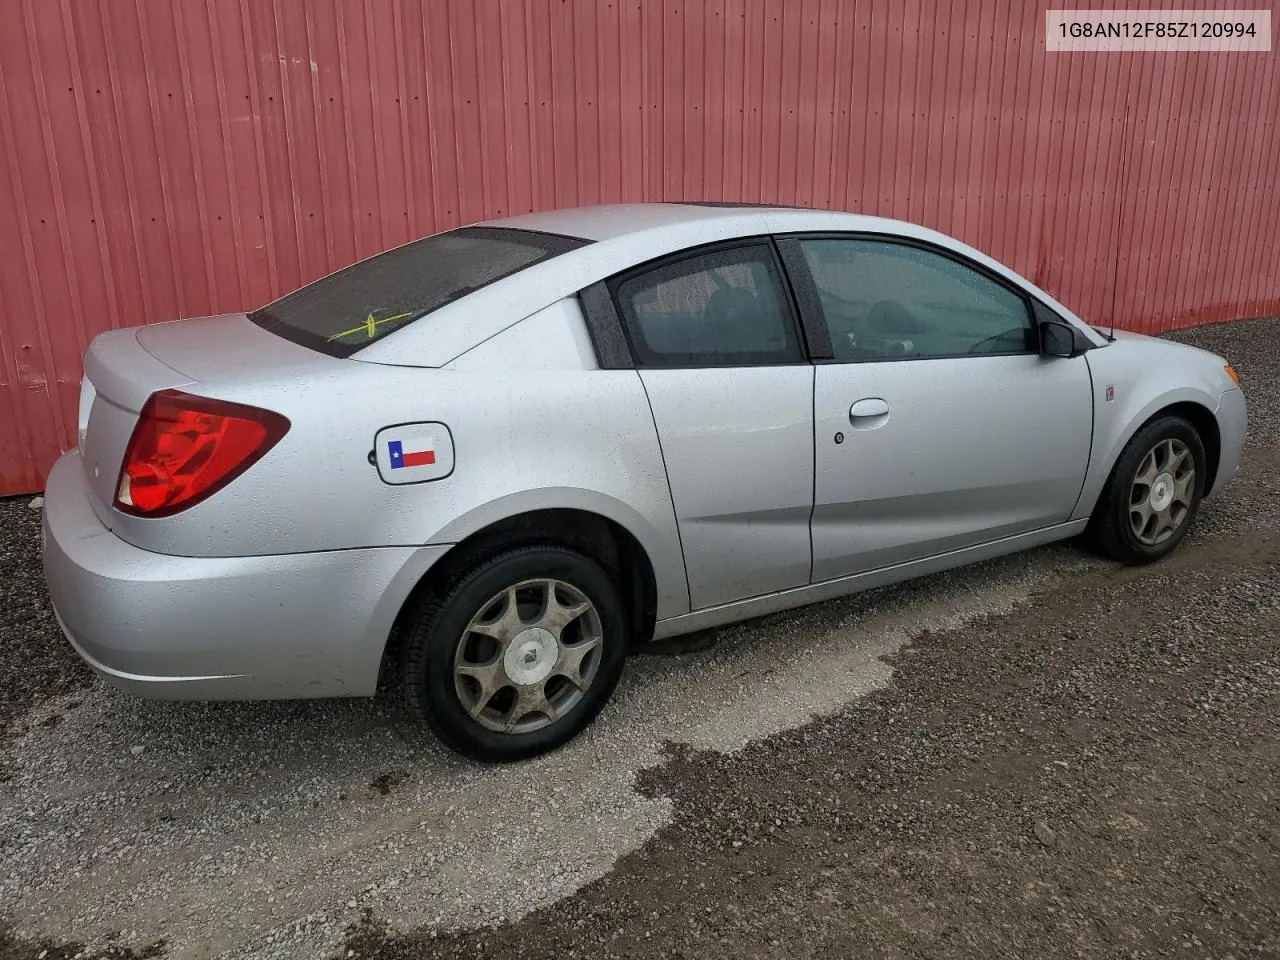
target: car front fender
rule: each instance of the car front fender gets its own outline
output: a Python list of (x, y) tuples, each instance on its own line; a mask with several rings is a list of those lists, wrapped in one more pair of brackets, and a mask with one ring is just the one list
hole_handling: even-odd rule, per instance
[(1095, 397), (1094, 435), (1089, 467), (1072, 518), (1083, 519), (1091, 515), (1110, 475), (1123, 450), (1140, 428), (1163, 411), (1179, 405), (1190, 404), (1202, 408), (1207, 415), (1216, 416), (1221, 398), (1221, 392), (1206, 390), (1198, 386), (1184, 386), (1163, 389), (1153, 395), (1136, 395), (1121, 404), (1120, 387), (1112, 384), (1114, 400), (1106, 400), (1107, 384), (1094, 375)]

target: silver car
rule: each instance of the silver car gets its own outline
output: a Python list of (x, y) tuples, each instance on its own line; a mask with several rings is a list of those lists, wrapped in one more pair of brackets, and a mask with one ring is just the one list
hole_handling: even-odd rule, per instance
[(873, 587), (1086, 533), (1109, 555), (1132, 564), (1160, 559), (1184, 538), (1201, 502), (1235, 473), (1245, 434), (1245, 400), (1224, 358), (1163, 340), (1096, 330), (1011, 270), (958, 241), (909, 223), (841, 213), (748, 206), (637, 204), (539, 213), (462, 228), (406, 244), (326, 277), (254, 312), (110, 331), (94, 339), (85, 359), (77, 448), (61, 456), (47, 481), (44, 568), (58, 617), (75, 650), (108, 681), (148, 697), (227, 699), (373, 695), (383, 663), (400, 672), (411, 708), (450, 746), (480, 759), (513, 760), (558, 747), (592, 720), (613, 691), (630, 647)]

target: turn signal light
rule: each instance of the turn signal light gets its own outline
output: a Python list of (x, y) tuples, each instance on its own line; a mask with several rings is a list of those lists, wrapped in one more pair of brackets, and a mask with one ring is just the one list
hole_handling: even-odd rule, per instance
[(171, 515), (202, 501), (234, 480), (273, 447), (289, 431), (289, 421), (280, 414), (250, 406), (190, 394), (177, 390), (164, 390), (151, 395), (144, 405), (128, 445), (117, 486), (115, 507), (138, 516), (159, 517)]
[(1234, 381), (1237, 386), (1241, 385), (1240, 377), (1231, 365), (1224, 365), (1224, 369), (1228, 376)]

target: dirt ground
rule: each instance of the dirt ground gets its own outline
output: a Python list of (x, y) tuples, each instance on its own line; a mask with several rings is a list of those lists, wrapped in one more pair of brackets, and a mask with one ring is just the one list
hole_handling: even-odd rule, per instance
[(348, 942), (360, 957), (591, 957), (1112, 956), (1280, 956), (1280, 635), (1279, 554), (1274, 527), (1244, 546), (1228, 535), (1185, 552), (1157, 572), (1101, 572), (1067, 582), (1018, 613), (926, 638), (897, 656), (894, 684), (841, 714), (729, 755), (681, 752), (645, 778), (644, 789), (676, 799), (676, 822), (605, 878), (572, 898), (509, 927), (457, 937), (383, 939), (374, 921), (356, 929)]
[[(728, 632), (717, 649), (633, 670), (639, 677), (591, 732), (586, 746), (522, 766), (520, 801), (504, 815), (559, 823), (545, 838), (504, 847), (512, 832), (475, 862), (499, 899), (523, 879), (553, 875), (575, 830), (595, 842), (596, 820), (536, 787), (566, 770), (592, 789), (615, 741), (627, 753), (626, 724), (640, 723), (687, 673), (696, 673), (720, 722), (714, 734), (689, 735), (686, 720), (646, 730), (643, 738), (667, 744), (648, 753), (635, 748), (635, 810), (665, 810), (642, 844), (614, 845), (603, 869), (505, 921), (406, 924), (394, 901), (350, 901), (334, 957), (1236, 957), (1280, 956), (1280, 362), (1280, 321), (1205, 328), (1178, 337), (1228, 355), (1243, 375), (1250, 402), (1251, 435), (1242, 469), (1221, 497), (1207, 504), (1192, 537), (1165, 563), (1133, 570), (1089, 559), (1071, 545), (858, 601), (836, 601), (794, 619), (772, 618)], [(775, 723), (764, 698), (756, 711), (726, 712), (718, 697), (751, 695), (754, 680), (773, 674), (801, 676), (810, 634), (857, 620), (875, 631), (929, 603), (957, 606), (980, 594), (985, 600), (957, 625), (941, 618), (871, 659), (893, 672), (876, 683), (827, 686), (824, 698)], [(0, 650), (17, 780), (33, 782), (24, 750), (72, 750), (53, 738), (82, 711), (57, 708), (69, 720), (51, 730), (40, 726), (68, 696), (79, 674), (42, 638), (36, 677), (62, 687), (28, 691), (10, 641)], [(98, 955), (165, 954), (161, 937), (80, 938), (73, 922), (27, 930), (27, 917), (11, 909), (9, 932), (0, 931), (0, 958), (71, 957), (90, 938)], [(454, 770), (431, 754), (406, 755), (369, 793), (401, 795), (421, 764)], [(487, 772), (464, 784), (482, 806), (511, 786)], [(1030, 567), (1040, 570), (1013, 603), (995, 603), (987, 592), (1019, 582)], [(860, 659), (821, 661), (826, 674), (872, 675)], [(13, 608), (45, 638), (39, 606), (24, 599)], [(314, 729), (317, 716), (300, 707), (288, 731)], [(464, 872), (478, 839), (458, 850)], [(43, 910), (64, 901), (43, 892)], [(105, 699), (99, 718), (122, 708)], [(615, 818), (631, 816), (615, 797)]]

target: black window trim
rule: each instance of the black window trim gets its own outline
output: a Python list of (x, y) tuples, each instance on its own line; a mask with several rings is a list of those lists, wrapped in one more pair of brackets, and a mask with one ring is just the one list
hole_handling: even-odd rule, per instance
[(599, 369), (634, 369), (636, 364), (619, 315), (608, 287), (608, 280), (600, 280), (579, 291), (578, 297), (595, 353)]
[[(580, 294), (580, 300), (588, 317), (588, 324), (601, 366), (606, 367), (606, 357), (616, 361), (616, 352), (608, 343), (610, 325), (616, 323), (631, 362), (627, 366), (639, 369), (707, 369), (796, 366), (810, 363), (805, 327), (801, 323), (792, 285), (773, 238), (769, 233), (734, 238), (684, 248), (632, 266), (584, 289)], [(673, 354), (656, 363), (647, 361), (636, 347), (626, 310), (618, 297), (619, 286), (633, 278), (706, 255), (747, 247), (764, 248), (775, 272), (789, 329), (794, 339), (793, 355), (785, 359), (746, 355), (748, 359), (733, 361), (717, 361), (702, 354)], [(608, 292), (608, 310), (602, 309), (596, 289), (601, 287)]]
[[(442, 232), (456, 235), (471, 236), (480, 236), (520, 243), (524, 237), (546, 238), (550, 242), (542, 244), (548, 248), (548, 256), (536, 264), (579, 248), (593, 244), (594, 240), (540, 229), (478, 225), (460, 227)], [(419, 239), (430, 239), (430, 235)]]
[[(595, 242), (587, 239), (533, 229), (476, 225), (460, 227), (408, 241), (361, 259), (294, 289), (247, 314), (249, 320), (266, 331), (289, 341), (338, 359), (349, 359), (376, 341), (350, 345), (338, 343), (278, 321), (267, 312), (275, 304), (333, 275), (394, 250), (445, 235), (484, 238), (545, 248), (547, 254), (495, 277), (468, 290), (464, 296), (569, 252)], [(411, 322), (386, 333), (387, 338), (412, 326)]]
[[(901, 235), (868, 231), (797, 231), (775, 235), (776, 245), (794, 291), (807, 341), (811, 344), (810, 357), (814, 363), (836, 363), (840, 364), (898, 362), (938, 359), (959, 359), (1037, 355), (1041, 349), (1037, 304), (1047, 310), (1039, 300), (1015, 283), (961, 253), (931, 242)], [(964, 354), (916, 355), (839, 360), (835, 357), (816, 284), (799, 243), (808, 240), (857, 240), (881, 242), (916, 248), (942, 256), (970, 269), (1016, 295), (1023, 301), (1035, 340), (1035, 349)]]
[(810, 208), (778, 203), (720, 200), (716, 201), (700, 200), (665, 201), (675, 205), (697, 206), (701, 207), (752, 210), (762, 209), (803, 211), (813, 209)]

